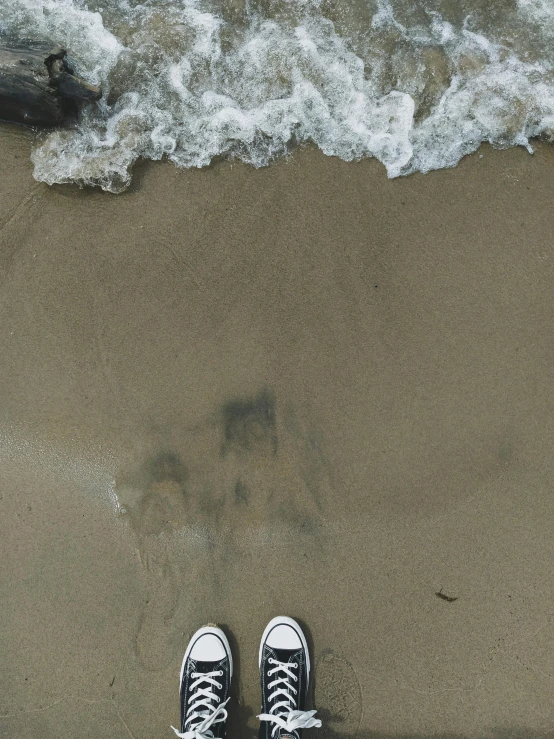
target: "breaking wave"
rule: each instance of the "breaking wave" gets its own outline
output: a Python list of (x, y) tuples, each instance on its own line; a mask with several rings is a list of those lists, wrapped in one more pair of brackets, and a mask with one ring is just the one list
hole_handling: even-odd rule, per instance
[(204, 167), (217, 158), (236, 158), (260, 168), (299, 144), (312, 143), (326, 154), (350, 160), (373, 156), (385, 165), (389, 178), (451, 166), (486, 141), (497, 147), (524, 146), (531, 151), (531, 138), (550, 135), (554, 125), (554, 0), (274, 0), (170, 0), (0, 0), (0, 34), (46, 38), (70, 50), (80, 63), (79, 74), (103, 89), (102, 101), (88, 105), (72, 127), (43, 134), (32, 155), (35, 178), (48, 183), (92, 184), (117, 193), (129, 186), (133, 163), (139, 158), (158, 160), (166, 157), (180, 167)]

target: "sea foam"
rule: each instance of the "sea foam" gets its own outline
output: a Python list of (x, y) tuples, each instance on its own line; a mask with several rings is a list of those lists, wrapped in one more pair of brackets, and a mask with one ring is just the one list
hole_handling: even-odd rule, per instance
[(17, 36), (44, 36), (69, 49), (81, 63), (80, 74), (103, 87), (103, 100), (84, 109), (74, 126), (42, 135), (32, 155), (35, 177), (43, 182), (91, 184), (116, 193), (130, 185), (132, 165), (138, 158), (169, 159), (181, 167), (204, 167), (218, 157), (236, 158), (260, 168), (300, 144), (313, 143), (327, 154), (351, 161), (371, 156), (383, 163), (389, 177), (452, 166), (486, 141), (497, 147), (524, 146), (531, 151), (530, 138), (549, 133), (554, 126), (554, 70), (551, 40), (554, 23), (554, 0), (520, 0), (506, 3), (506, 13), (488, 12), (481, 0), (460, 3), (378, 0), (355, 2), (265, 0), (200, 3), (196, 0), (150, 0), (140, 3), (129, 0), (1, 0), (0, 31)]

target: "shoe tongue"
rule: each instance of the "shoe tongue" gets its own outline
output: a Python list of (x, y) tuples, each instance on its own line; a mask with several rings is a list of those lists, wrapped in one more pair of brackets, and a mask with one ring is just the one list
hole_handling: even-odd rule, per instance
[(196, 661), (194, 671), (200, 673), (208, 673), (213, 672), (221, 668), (221, 661), (216, 662), (208, 661)]
[(299, 656), (299, 650), (279, 649), (273, 648), (273, 652), (277, 660), (284, 663), (293, 662), (298, 661), (294, 658)]

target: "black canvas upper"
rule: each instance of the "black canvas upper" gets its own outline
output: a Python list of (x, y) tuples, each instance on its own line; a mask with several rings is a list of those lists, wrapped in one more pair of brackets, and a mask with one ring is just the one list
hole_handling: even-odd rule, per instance
[[(285, 675), (282, 671), (276, 671), (269, 677), (267, 673), (275, 668), (275, 664), (270, 664), (268, 660), (272, 658), (280, 662), (290, 664), (297, 664), (291, 670), (297, 679), (297, 682), (290, 680), (290, 684), (297, 690), (296, 694), (292, 693), (291, 710), (305, 710), (308, 687), (308, 680), (305, 650), (301, 647), (295, 650), (276, 649), (264, 644), (261, 657), (260, 671), (261, 675), (262, 705), (262, 713), (271, 713), (271, 709), (274, 704), (284, 700), (284, 696), (280, 695), (273, 701), (269, 701), (269, 697), (277, 688), (267, 688), (268, 684)], [(268, 721), (260, 721), (259, 739), (277, 739), (284, 735), (291, 735), (297, 739), (300, 739), (301, 731), (287, 732), (279, 726), (272, 735), (275, 724)], [(279, 686), (285, 688), (284, 682)]]
[[(189, 697), (199, 689), (209, 687), (210, 691), (217, 696), (218, 702), (216, 707), (228, 699), (230, 690), (230, 659), (226, 657), (216, 662), (196, 661), (189, 657), (186, 662), (181, 684), (180, 694), (181, 716), (181, 732), (187, 731), (190, 727), (185, 726), (185, 720), (189, 706)], [(194, 673), (210, 673), (215, 671), (222, 671), (223, 675), (214, 677), (223, 687), (219, 688), (209, 683), (202, 683), (191, 691), (190, 686), (199, 679), (190, 677)], [(225, 721), (214, 722), (210, 728), (216, 739), (225, 739)], [(201, 707), (199, 711), (203, 712), (207, 709)]]

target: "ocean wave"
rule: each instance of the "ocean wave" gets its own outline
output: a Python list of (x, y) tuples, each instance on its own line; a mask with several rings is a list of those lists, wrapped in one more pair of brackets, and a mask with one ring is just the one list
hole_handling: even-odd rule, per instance
[(219, 5), (191, 0), (149, 0), (143, 3), (121, 0), (82, 2), (78, 0), (0, 0), (2, 34), (46, 37), (67, 48), (81, 61), (80, 74), (103, 87), (103, 100), (84, 109), (76, 125), (44, 134), (32, 155), (35, 178), (51, 184), (73, 182), (119, 193), (129, 185), (133, 163), (140, 158), (158, 160), (166, 157), (181, 167), (204, 167), (217, 158), (236, 158), (260, 168), (300, 144), (313, 143), (327, 154), (351, 161), (372, 155), (385, 165), (389, 177), (452, 166), (486, 140), (496, 147), (525, 146), (531, 151), (530, 139), (554, 129), (554, 69), (551, 49), (554, 3), (550, 0), (519, 0), (493, 12), (482, 2), (396, 2), (385, 0), (344, 4), (330, 1), (235, 0)]

